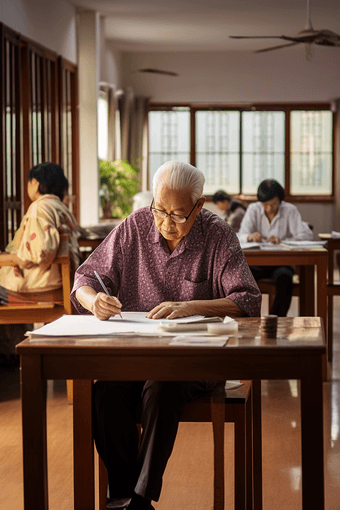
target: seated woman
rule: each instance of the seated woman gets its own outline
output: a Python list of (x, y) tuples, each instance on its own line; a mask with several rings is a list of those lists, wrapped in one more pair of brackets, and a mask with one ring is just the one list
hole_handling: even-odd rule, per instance
[[(283, 187), (274, 179), (267, 179), (260, 183), (257, 193), (258, 202), (249, 205), (242, 221), (238, 235), (240, 242), (256, 242), (260, 243), (264, 240), (278, 245), (281, 241), (288, 240), (313, 240), (313, 234), (307, 223), (302, 220), (300, 213), (295, 205), (284, 201), (285, 195)], [(280, 316), (286, 316), (290, 306), (292, 295), (294, 267), (290, 266), (251, 266), (251, 270), (256, 280), (257, 281), (264, 278), (270, 278), (274, 280), (276, 288), (276, 296), (270, 313)]]
[[(32, 202), (22, 220), (20, 226), (12, 240), (0, 255), (0, 259), (9, 262), (14, 262), (15, 266), (5, 266), (0, 268), (0, 304), (18, 300), (31, 301), (41, 301), (41, 293), (48, 294), (50, 301), (62, 301), (61, 277), (58, 265), (53, 263), (59, 247), (60, 233), (67, 233), (69, 237), (69, 249), (72, 255), (75, 266), (79, 265), (79, 253), (76, 226), (68, 209), (62, 201), (67, 180), (61, 167), (54, 163), (47, 162), (36, 166), (29, 171), (28, 178), (27, 191)], [(10, 358), (14, 353), (15, 344), (23, 339), (23, 333), (28, 329), (26, 325), (0, 325), (0, 351), (4, 363), (6, 357)]]
[(235, 199), (224, 191), (219, 189), (212, 197), (213, 203), (217, 205), (218, 209), (225, 212), (223, 216), (225, 220), (234, 230), (236, 232), (238, 232), (243, 218), (246, 210), (246, 207), (239, 201)]

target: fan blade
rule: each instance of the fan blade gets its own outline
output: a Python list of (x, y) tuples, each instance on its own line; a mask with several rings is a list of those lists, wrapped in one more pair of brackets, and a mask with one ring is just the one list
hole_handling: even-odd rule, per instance
[(255, 53), (265, 52), (282, 48), (292, 46), (299, 44), (299, 42), (292, 42), (292, 43), (281, 45), (276, 46), (268, 48), (260, 49), (261, 50), (256, 50)]
[(157, 69), (147, 68), (143, 68), (145, 69), (140, 69), (138, 70), (139, 72), (148, 73), (160, 74), (172, 76), (178, 76), (178, 73)]
[(258, 39), (273, 38), (277, 38), (281, 39), (286, 37), (284, 36), (229, 36), (229, 38), (240, 39)]

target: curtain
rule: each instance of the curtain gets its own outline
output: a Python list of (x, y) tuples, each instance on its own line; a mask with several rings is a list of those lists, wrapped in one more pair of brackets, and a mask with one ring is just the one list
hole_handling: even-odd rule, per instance
[(148, 147), (147, 136), (148, 138), (147, 121), (148, 98), (141, 96), (134, 97), (132, 89), (127, 89), (124, 93), (120, 95), (118, 102), (121, 122), (121, 159), (126, 160), (140, 168), (141, 172), (141, 190), (147, 190), (147, 173)]
[(335, 220), (333, 226), (333, 230), (340, 232), (340, 185), (339, 187), (340, 179), (340, 158), (337, 153), (339, 149), (340, 145), (340, 98), (338, 98), (334, 101), (337, 114), (336, 117), (335, 134), (336, 132), (335, 149), (335, 155), (339, 157), (335, 157), (335, 164), (334, 173), (336, 186), (334, 191), (335, 195)]

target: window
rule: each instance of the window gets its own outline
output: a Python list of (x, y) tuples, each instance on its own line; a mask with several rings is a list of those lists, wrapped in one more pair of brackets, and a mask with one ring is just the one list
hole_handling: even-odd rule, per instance
[(332, 113), (329, 111), (291, 111), (291, 146), (290, 150), (291, 168), (291, 195), (313, 195), (317, 192), (318, 195), (328, 195), (332, 194), (332, 163), (333, 159), (332, 150)]
[(62, 167), (69, 182), (69, 195), (74, 198), (71, 202), (71, 209), (77, 220), (79, 219), (79, 165), (78, 142), (78, 133), (77, 94), (78, 85), (77, 72), (77, 66), (63, 58), (58, 56), (59, 96), (59, 160)]
[[(4, 250), (5, 246), (11, 241), (30, 202), (27, 192), (27, 174), (31, 167), (44, 161), (53, 161), (61, 164), (69, 180), (70, 185), (69, 192), (78, 196), (78, 135), (77, 112), (77, 67), (48, 49), (31, 41), (0, 23), (0, 73), (2, 77), (2, 94), (0, 94), (0, 109), (4, 126), (0, 138), (2, 158), (0, 158), (0, 250)], [(73, 205), (73, 211), (78, 218), (78, 205), (76, 201)]]
[(11, 241), (20, 223), (22, 216), (21, 193), (21, 171), (22, 167), (21, 156), (22, 149), (20, 87), (18, 80), (20, 65), (20, 39), (15, 32), (0, 24), (0, 46), (1, 50), (0, 59), (0, 70), (3, 88), (0, 97), (0, 108), (5, 128), (1, 133), (2, 157), (0, 161), (0, 252)]
[(175, 160), (190, 163), (190, 109), (178, 107), (169, 110), (155, 111), (149, 111), (149, 177), (150, 187), (154, 175), (157, 169), (164, 163), (170, 160)]
[(230, 193), (238, 193), (240, 188), (240, 161), (239, 157), (240, 147), (239, 129), (240, 117), (240, 112), (236, 111), (200, 111), (196, 113), (196, 166), (204, 171), (206, 180), (205, 187), (205, 193), (210, 194), (214, 193), (219, 188), (224, 187), (228, 189)]
[(189, 162), (203, 171), (206, 179), (204, 194), (211, 195), (221, 187), (232, 194), (256, 195), (258, 184), (266, 178), (273, 178), (279, 181), (285, 188), (287, 198), (294, 199), (298, 197), (331, 197), (333, 193), (333, 114), (330, 110), (330, 105), (306, 105), (299, 109), (292, 105), (274, 105), (266, 107), (261, 105), (244, 108), (208, 108), (188, 106), (176, 107), (166, 107), (151, 105), (149, 111), (149, 181), (150, 187), (155, 170), (163, 163), (171, 159)]
[(242, 112), (242, 194), (256, 194), (259, 183), (269, 177), (275, 179), (284, 186), (285, 182), (285, 116), (284, 112), (278, 111), (254, 111), (249, 112)]

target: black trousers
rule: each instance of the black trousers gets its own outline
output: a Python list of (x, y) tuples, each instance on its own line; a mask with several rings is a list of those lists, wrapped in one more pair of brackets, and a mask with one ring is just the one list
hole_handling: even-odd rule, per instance
[(273, 279), (276, 287), (276, 293), (273, 305), (269, 313), (282, 317), (286, 316), (291, 303), (293, 284), (292, 279), (295, 271), (293, 266), (251, 266), (250, 269), (256, 281), (265, 278)]
[[(151, 500), (158, 501), (161, 491), (163, 474), (168, 460), (172, 451), (182, 410), (184, 404), (212, 391), (218, 383), (214, 381), (182, 382), (130, 381), (115, 382), (97, 381), (93, 388), (93, 420), (94, 438), (98, 452), (106, 467), (108, 475), (110, 498), (116, 499), (132, 497), (133, 492)], [(141, 417), (142, 433), (140, 445), (136, 423), (136, 408), (141, 405), (142, 412)]]

